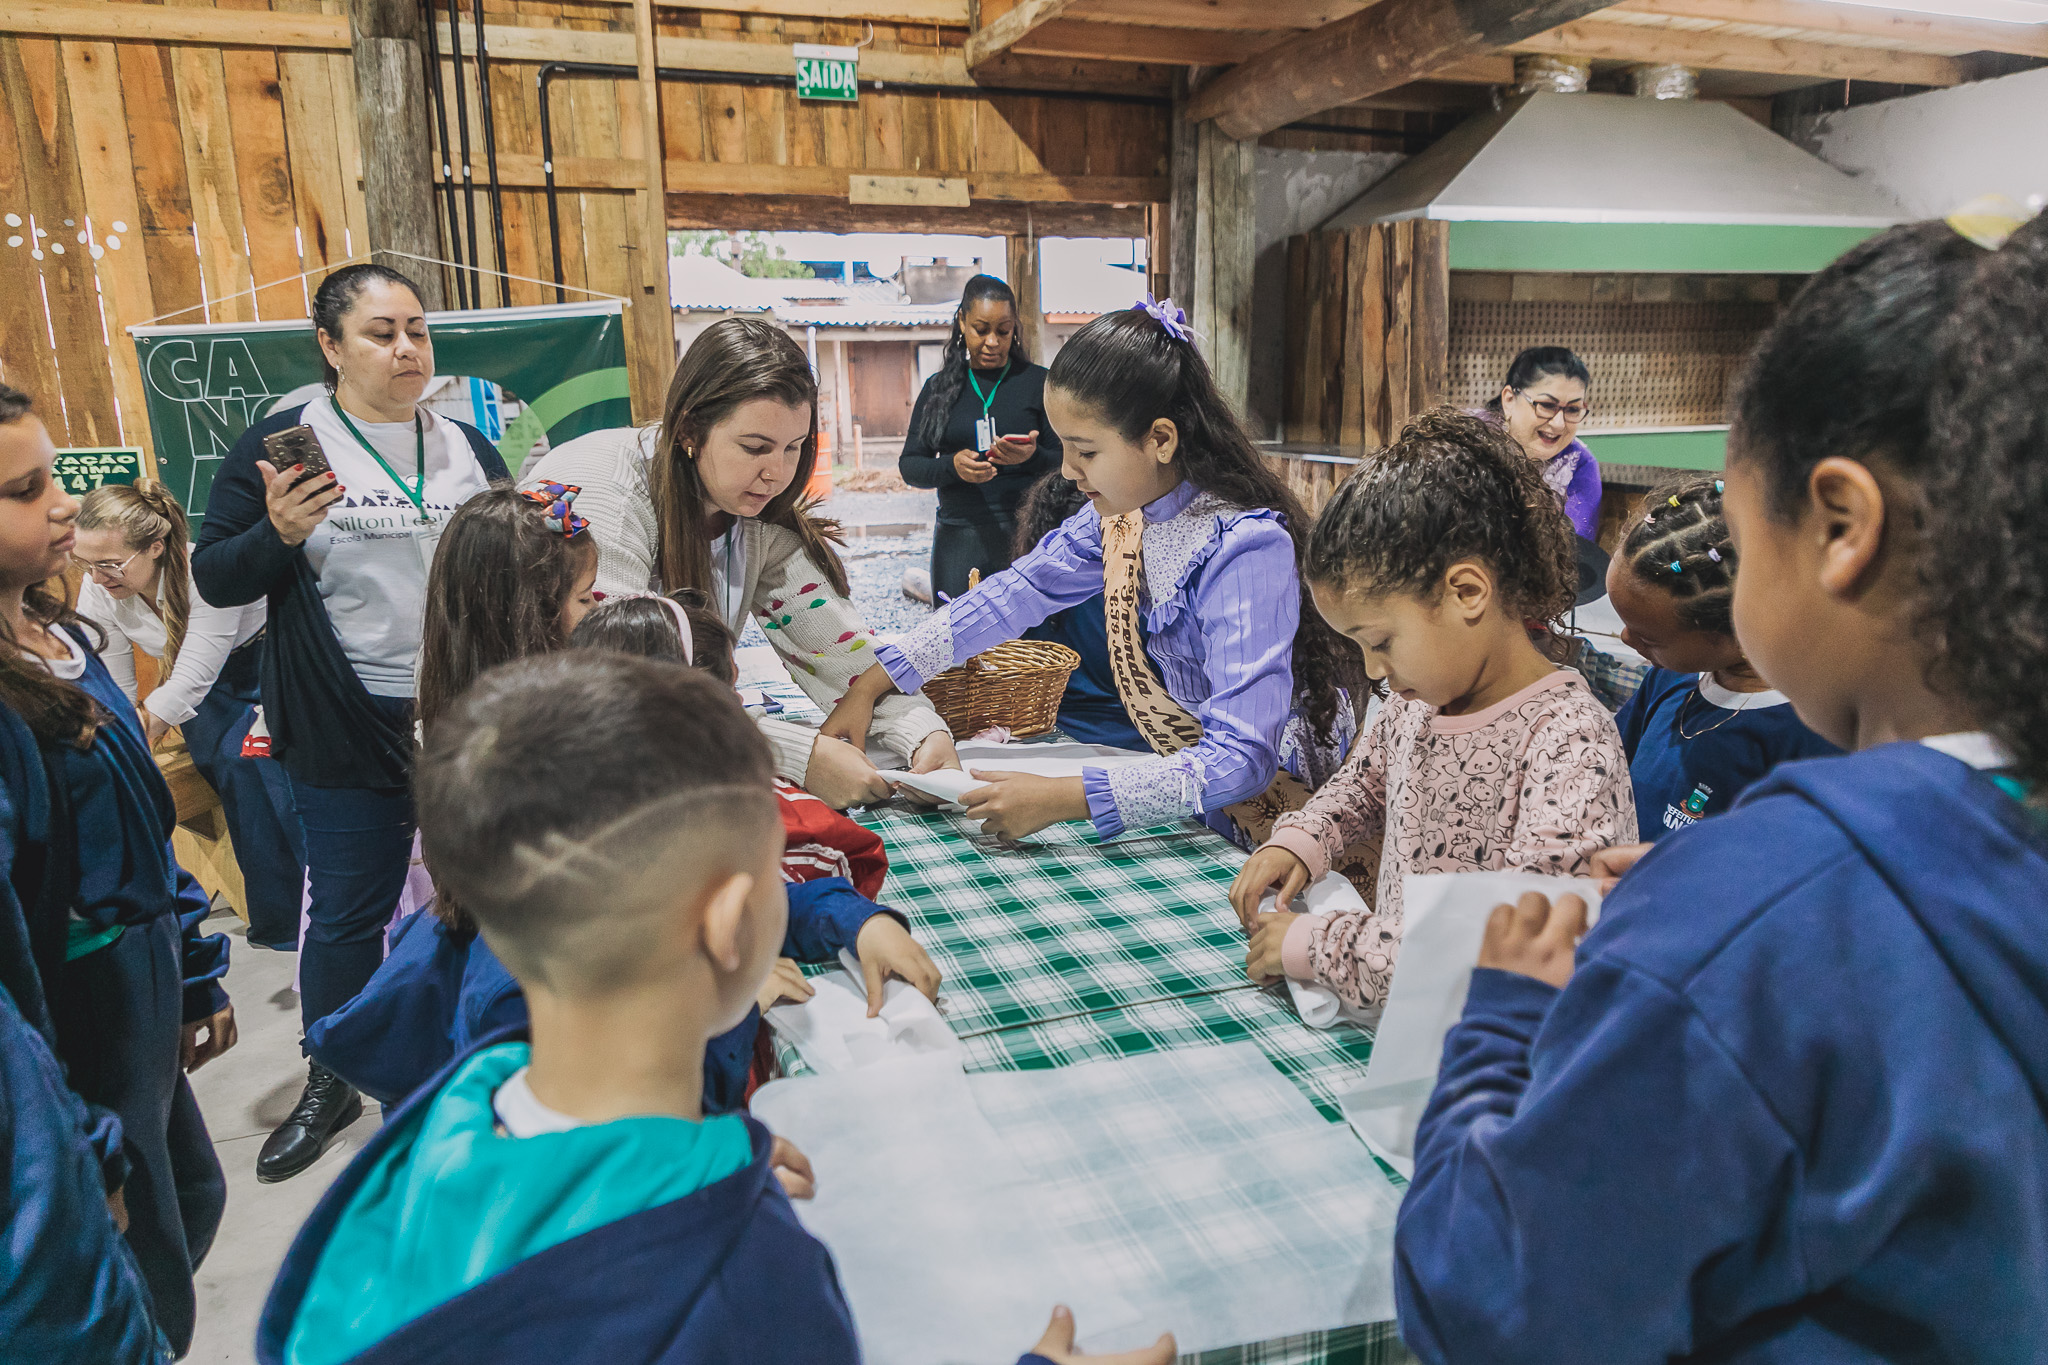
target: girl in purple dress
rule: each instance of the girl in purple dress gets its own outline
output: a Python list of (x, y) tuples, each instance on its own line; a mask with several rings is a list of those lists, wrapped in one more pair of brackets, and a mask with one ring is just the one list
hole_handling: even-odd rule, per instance
[(1484, 410), (1505, 428), (1527, 455), (1540, 463), (1545, 484), (1554, 492), (1578, 536), (1597, 541), (1602, 484), (1598, 463), (1585, 444), (1576, 437), (1577, 428), (1589, 414), (1590, 370), (1568, 347), (1527, 347), (1512, 362), (1499, 396)]
[(1061, 351), (1046, 382), (1046, 411), (1063, 444), (1063, 471), (1089, 502), (1011, 566), (955, 600), (896, 643), (877, 649), (877, 664), (853, 683), (824, 729), (859, 743), (875, 701), (892, 692), (917, 692), (930, 677), (1067, 609), (1103, 594), (1112, 668), (1126, 709), (1154, 755), (1116, 767), (1088, 767), (1074, 779), (979, 771), (990, 783), (961, 798), (987, 834), (1015, 840), (1062, 820), (1090, 820), (1102, 838), (1195, 818), (1240, 841), (1262, 839), (1277, 813), (1297, 805), (1339, 764), (1356, 728), (1345, 685), (1358, 661), (1308, 603), (1298, 565), (1310, 523), (1299, 503), (1264, 463), (1215, 385), (1178, 308), (1148, 300), (1090, 322)]

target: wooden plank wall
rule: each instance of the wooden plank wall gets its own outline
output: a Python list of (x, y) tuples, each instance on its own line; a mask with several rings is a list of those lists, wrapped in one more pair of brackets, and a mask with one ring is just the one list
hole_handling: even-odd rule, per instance
[[(364, 241), (351, 75), (348, 54), (0, 35), (0, 299), (0, 379), (31, 394), (59, 446), (149, 445), (141, 376), (125, 327), (170, 313), (169, 321), (240, 321), (305, 317), (309, 292), (292, 276), (346, 259)], [(275, 0), (274, 9), (340, 13), (341, 0)], [(266, 0), (222, 0), (221, 8), (270, 9)]]
[[(149, 445), (140, 376), (126, 326), (175, 312), (175, 320), (242, 321), (304, 317), (313, 283), (288, 278), (342, 262), (367, 248), (352, 71), (348, 52), (10, 35), (0, 13), (0, 377), (33, 394), (59, 445)], [(846, 199), (817, 193), (815, 167), (898, 174), (1093, 177), (1136, 184), (1164, 176), (1169, 119), (1162, 107), (973, 90), (863, 92), (856, 106), (801, 104), (789, 88), (662, 82), (662, 135), (674, 191), (678, 164), (701, 166), (710, 180), (669, 196), (672, 224), (848, 228)], [(566, 285), (627, 296), (640, 243), (624, 166), (639, 161), (644, 133), (634, 81), (565, 76), (552, 89), (556, 164), (570, 166), (559, 201)], [(537, 71), (541, 59), (578, 57), (579, 35), (631, 35), (631, 6), (611, 1), (481, 0), (489, 28), (563, 29), (563, 39), (494, 50), (489, 96), (498, 142), (507, 271), (544, 282), (554, 274), (540, 159)], [(867, 43), (863, 57), (954, 57), (966, 39), (962, 28), (659, 9), (664, 36), (735, 43)], [(473, 176), (478, 262), (496, 265), (475, 66), (464, 63)], [(1032, 203), (977, 199), (973, 209), (946, 211), (949, 230), (1024, 231)], [(1073, 229), (1144, 231), (1145, 206), (1075, 201), (1066, 210)], [(552, 284), (480, 279), (484, 306), (554, 302)], [(670, 361), (632, 348), (637, 411), (648, 411), (665, 383)], [(212, 8), (341, 15), (343, 0), (218, 0)], [(454, 69), (443, 41), (443, 91), (452, 142), (457, 138)], [(1017, 78), (1071, 89), (1072, 73), (1024, 71)], [(461, 2), (464, 54), (476, 49), (469, 0)], [(937, 226), (906, 209), (905, 231)], [(207, 0), (166, 0), (205, 9)]]
[(1446, 390), (1449, 343), (1449, 278), (1446, 225), (1411, 221), (1297, 235), (1289, 240), (1286, 434), (1294, 442), (1375, 449), (1387, 444), (1411, 416), (1443, 400)]

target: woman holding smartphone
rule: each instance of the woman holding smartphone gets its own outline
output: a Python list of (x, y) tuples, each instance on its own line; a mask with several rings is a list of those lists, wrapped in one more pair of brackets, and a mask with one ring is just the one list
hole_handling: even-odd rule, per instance
[[(426, 317), (413, 283), (394, 270), (365, 263), (329, 274), (314, 296), (313, 316), (331, 393), (275, 414), (245, 431), (215, 477), (192, 564), (195, 585), (208, 604), (226, 609), (267, 598), (268, 631), (259, 684), (273, 753), (288, 773), (304, 832), (311, 902), (300, 958), (301, 1022), (308, 1026), (356, 996), (383, 959), (383, 935), (407, 875), (415, 825), (409, 789), (416, 663), (421, 641), (427, 575), (442, 528), (459, 505), (508, 473), (496, 451), (476, 429), (418, 406), (435, 370)], [(314, 1063), (300, 1101), (257, 1158), (259, 1180), (279, 1181), (305, 1169), (362, 1110), (355, 1090)]]
[(1015, 297), (1008, 285), (990, 275), (976, 275), (966, 285), (940, 370), (926, 383), (917, 400), (899, 462), (901, 475), (910, 486), (940, 490), (931, 566), (933, 593), (955, 598), (965, 593), (973, 569), (986, 576), (1010, 566), (1019, 505), (1039, 478), (1061, 467), (1063, 450), (1043, 410), (1046, 368), (1032, 363), (1021, 338)]

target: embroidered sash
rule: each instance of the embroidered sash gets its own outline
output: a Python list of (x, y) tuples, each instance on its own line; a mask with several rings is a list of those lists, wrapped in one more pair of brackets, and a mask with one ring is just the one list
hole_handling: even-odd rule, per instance
[[(1112, 671), (1121, 699), (1136, 728), (1158, 755), (1169, 756), (1200, 741), (1202, 726), (1166, 690), (1143, 652), (1137, 628), (1140, 586), (1143, 578), (1141, 511), (1102, 520), (1107, 645)], [(1278, 816), (1301, 809), (1313, 793), (1283, 766), (1264, 793), (1226, 807), (1226, 813), (1253, 848), (1269, 839)], [(1375, 905), (1382, 840), (1373, 838), (1347, 846), (1331, 868), (1352, 883), (1369, 907)]]
[[(1102, 519), (1102, 533), (1107, 644), (1112, 671), (1122, 701), (1136, 728), (1156, 754), (1170, 756), (1201, 741), (1202, 725), (1169, 694), (1142, 651), (1138, 627), (1139, 594), (1143, 576), (1142, 545), (1143, 518), (1141, 511)], [(1265, 792), (1226, 807), (1226, 813), (1255, 847), (1270, 837), (1275, 819), (1303, 806), (1311, 794), (1306, 786), (1282, 767)]]

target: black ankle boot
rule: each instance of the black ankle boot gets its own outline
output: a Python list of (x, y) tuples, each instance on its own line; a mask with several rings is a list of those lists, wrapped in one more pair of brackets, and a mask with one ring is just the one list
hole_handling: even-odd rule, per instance
[(314, 1062), (301, 1098), (289, 1117), (268, 1137), (257, 1159), (258, 1181), (272, 1183), (288, 1179), (312, 1165), (337, 1135), (362, 1116), (363, 1106), (359, 1093), (337, 1074)]

